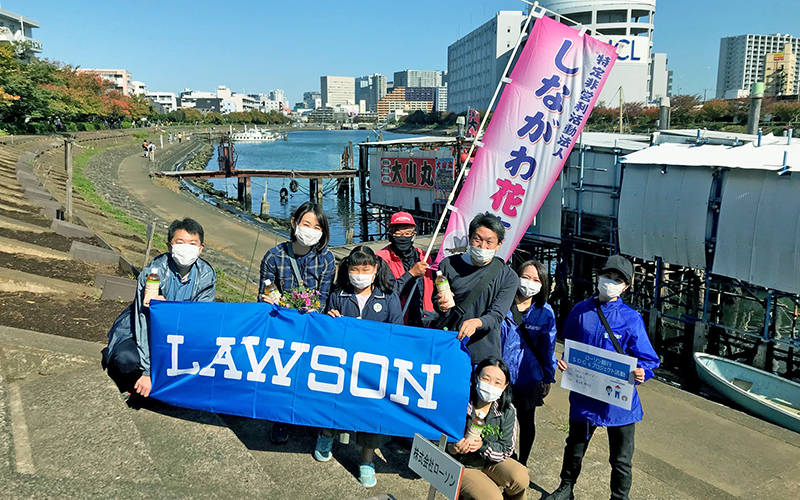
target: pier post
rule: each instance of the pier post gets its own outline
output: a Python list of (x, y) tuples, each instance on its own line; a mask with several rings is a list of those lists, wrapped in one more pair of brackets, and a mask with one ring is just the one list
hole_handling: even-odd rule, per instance
[(367, 202), (366, 179), (368, 172), (368, 150), (366, 146), (360, 146), (359, 163), (359, 186), (360, 194), (361, 216), (361, 238), (362, 242), (368, 241), (368, 223)]
[(309, 192), (310, 200), (313, 204), (317, 202), (316, 190), (317, 192), (317, 179), (309, 179)]
[(267, 200), (267, 191), (268, 183), (265, 183), (265, 188), (263, 196), (261, 201), (260, 214), (263, 218), (269, 215), (269, 203)]
[(237, 199), (243, 206), (246, 211), (252, 210), (251, 189), (251, 181), (250, 177), (238, 177), (238, 195)]
[(759, 127), (760, 116), (762, 101), (764, 93), (764, 82), (757, 82), (753, 85), (753, 89), (751, 93), (750, 105), (747, 129), (747, 133), (751, 135), (756, 135), (758, 131)]

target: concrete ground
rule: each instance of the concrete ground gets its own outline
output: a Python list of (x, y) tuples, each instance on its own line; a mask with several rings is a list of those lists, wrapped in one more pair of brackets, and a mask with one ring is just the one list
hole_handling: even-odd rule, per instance
[[(273, 446), (268, 439), (270, 423), (171, 407), (153, 400), (141, 405), (124, 401), (99, 365), (100, 344), (0, 326), (0, 490), (5, 498), (190, 498), (359, 499), (390, 495), (397, 500), (426, 498), (427, 484), (407, 469), (408, 452), (393, 443), (381, 450), (377, 463), (378, 485), (369, 491), (357, 484), (358, 451), (355, 445), (336, 445), (332, 462), (316, 463), (312, 457), (314, 430), (295, 428), (290, 444)], [(632, 498), (659, 500), (710, 499), (777, 499), (800, 498), (800, 435), (653, 380), (639, 391), (647, 414), (637, 430)], [(557, 486), (568, 411), (567, 392), (555, 387), (537, 416), (537, 438), (529, 465), (531, 485), (528, 497), (537, 499)], [(607, 441), (601, 429), (590, 447), (576, 492), (578, 499), (608, 499)]]

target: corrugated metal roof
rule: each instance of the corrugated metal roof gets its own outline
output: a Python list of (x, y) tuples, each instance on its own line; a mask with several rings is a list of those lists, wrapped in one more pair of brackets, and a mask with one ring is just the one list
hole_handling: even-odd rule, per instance
[(694, 145), (665, 143), (626, 155), (621, 161), (627, 164), (652, 165), (714, 167), (721, 167), (778, 171), (783, 163), (784, 152), (788, 152), (788, 165), (793, 166), (795, 171), (800, 171), (800, 140), (794, 140), (791, 145), (787, 145), (787, 138), (777, 138), (779, 143), (765, 144), (762, 139), (762, 146), (758, 147), (752, 143), (736, 146), (714, 145)]

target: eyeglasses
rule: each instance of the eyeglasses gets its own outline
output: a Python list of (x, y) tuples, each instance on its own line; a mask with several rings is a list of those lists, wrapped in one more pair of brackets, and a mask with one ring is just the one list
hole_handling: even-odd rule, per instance
[(398, 230), (394, 231), (389, 232), (392, 236), (399, 237), (413, 237), (415, 234), (415, 230)]

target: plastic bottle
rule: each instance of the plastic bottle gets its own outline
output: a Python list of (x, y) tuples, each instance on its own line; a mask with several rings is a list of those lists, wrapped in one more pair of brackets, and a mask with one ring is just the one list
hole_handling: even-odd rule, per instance
[(277, 304), (281, 297), (281, 295), (276, 286), (267, 278), (264, 282), (265, 287), (263, 293), (265, 295), (275, 304)]
[(437, 271), (437, 274), (435, 280), (435, 284), (438, 292), (443, 295), (443, 300), (441, 304), (440, 302), (440, 307), (444, 306), (449, 309), (455, 307), (454, 298), (450, 288), (449, 282), (445, 276), (443, 275), (441, 271)]
[(471, 423), (467, 431), (465, 438), (469, 441), (474, 441), (481, 437), (482, 432), (485, 426), (485, 414), (479, 410), (472, 419)]
[(150, 273), (146, 277), (146, 282), (145, 286), (143, 302), (144, 306), (148, 307), (151, 300), (159, 295), (160, 285), (160, 278), (157, 272), (157, 268), (151, 268)]

